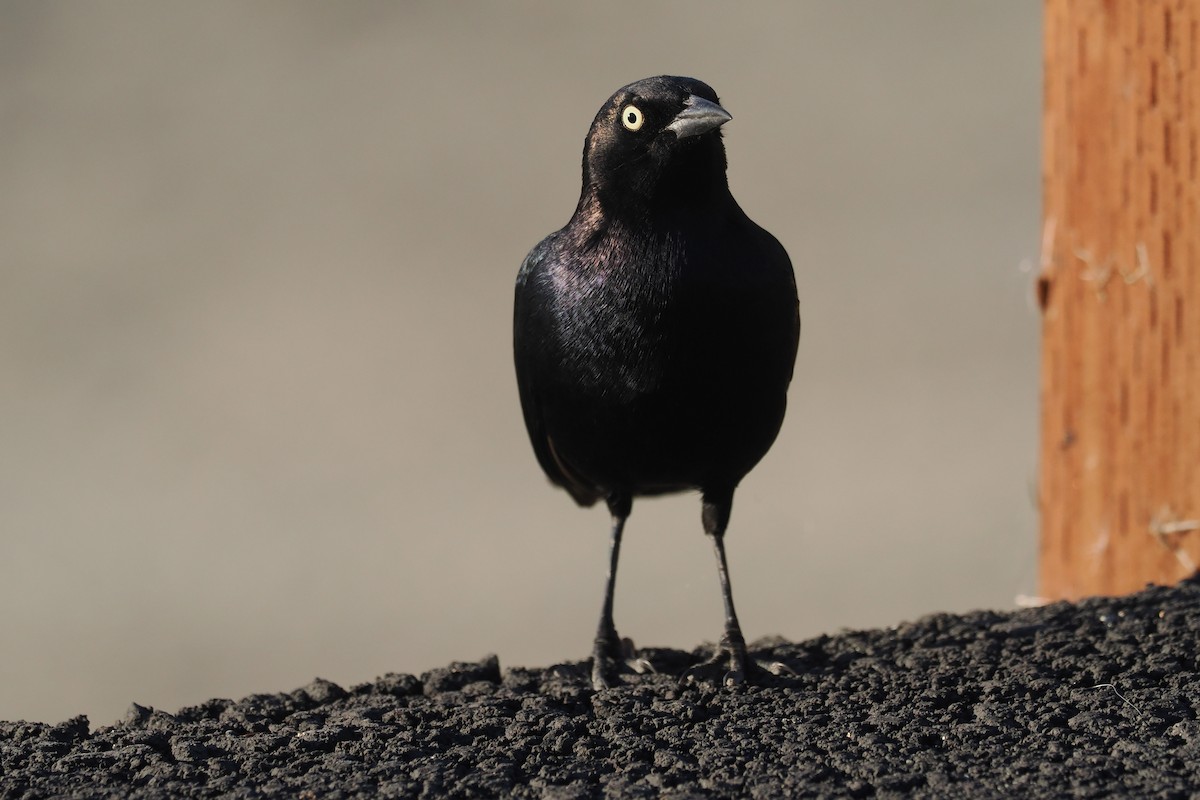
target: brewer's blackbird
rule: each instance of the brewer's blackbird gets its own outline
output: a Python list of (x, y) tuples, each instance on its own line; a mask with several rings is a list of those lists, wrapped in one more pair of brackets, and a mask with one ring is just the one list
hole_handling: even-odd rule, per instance
[(702, 524), (714, 547), (725, 610), (725, 630), (715, 655), (684, 675), (697, 680), (714, 671), (725, 684), (739, 683), (753, 669), (733, 606), (723, 541), (735, 488), (773, 444), (783, 420), (800, 331), (797, 293), (789, 256), (777, 240), (747, 217), (729, 192), (721, 127), (732, 118), (709, 85), (692, 78), (661, 76), (630, 83), (613, 94), (597, 113), (584, 142), (582, 194), (570, 222), (535, 246), (520, 268), (515, 291), (514, 356), (524, 420), (538, 461), (548, 478), (584, 507), (604, 498), (613, 516), (610, 562), (601, 617), (593, 651), (592, 681), (597, 690), (611, 684), (625, 663), (641, 672), (649, 664), (630, 656), (628, 641), (619, 639), (613, 621), (613, 592), (622, 533), (634, 497), (698, 489), (702, 494)]

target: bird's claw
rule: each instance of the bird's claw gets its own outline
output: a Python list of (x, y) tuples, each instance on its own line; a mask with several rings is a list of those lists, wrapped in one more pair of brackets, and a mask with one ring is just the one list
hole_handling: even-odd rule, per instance
[(637, 650), (632, 639), (626, 637), (621, 639), (621, 653), (623, 662), (626, 668), (636, 674), (651, 674), (657, 672), (652, 664), (645, 658), (640, 655)]
[(592, 678), (593, 688), (597, 691), (608, 688), (615, 684), (619, 675), (623, 673), (644, 674), (657, 672), (652, 664), (645, 658), (639, 655), (632, 640), (628, 638), (618, 639), (614, 637), (597, 637), (593, 655)]
[(723, 641), (711, 657), (693, 666), (684, 672), (680, 679), (681, 684), (687, 686), (716, 683), (716, 677), (720, 677), (719, 687), (731, 688), (743, 685), (748, 681), (752, 683), (765, 674), (781, 677), (794, 677), (797, 673), (782, 662), (768, 662), (749, 659), (744, 648)]
[(771, 662), (757, 661), (756, 663), (759, 668), (773, 675), (780, 677), (797, 677), (797, 672), (787, 665), (779, 661)]
[(715, 676), (720, 675), (720, 685), (724, 687), (734, 687), (745, 683), (747, 661), (744, 646), (737, 647), (723, 641), (711, 657), (693, 666), (684, 672), (680, 682), (685, 685), (697, 685), (705, 683), (714, 683)]
[(625, 666), (631, 671), (637, 674), (652, 674), (657, 672), (651, 663), (643, 657), (637, 657), (624, 660)]

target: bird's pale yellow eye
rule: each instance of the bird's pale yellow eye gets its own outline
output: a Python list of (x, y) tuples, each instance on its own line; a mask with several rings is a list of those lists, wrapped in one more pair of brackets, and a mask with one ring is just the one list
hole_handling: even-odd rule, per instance
[(631, 131), (637, 131), (644, 125), (644, 116), (641, 110), (633, 105), (626, 105), (621, 113), (621, 119), (625, 128)]

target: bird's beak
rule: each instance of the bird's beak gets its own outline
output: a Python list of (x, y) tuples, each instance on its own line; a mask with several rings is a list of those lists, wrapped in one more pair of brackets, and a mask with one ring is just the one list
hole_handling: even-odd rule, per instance
[(732, 119), (731, 115), (719, 105), (698, 96), (692, 95), (686, 101), (684, 110), (679, 113), (666, 128), (675, 132), (678, 139), (701, 134), (717, 128)]

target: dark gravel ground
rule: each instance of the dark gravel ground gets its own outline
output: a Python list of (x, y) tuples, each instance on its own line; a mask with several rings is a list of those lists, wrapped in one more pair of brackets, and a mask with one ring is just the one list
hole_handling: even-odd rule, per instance
[(123, 722), (92, 731), (85, 716), (59, 724), (0, 723), (0, 797), (493, 797), (777, 797), (832, 796), (1187, 798), (1200, 796), (1200, 581), (1169, 588), (1153, 587), (1134, 595), (1006, 613), (937, 614), (887, 630), (855, 631), (800, 642), (761, 641), (756, 655), (789, 664), (798, 676), (742, 689), (680, 688), (675, 679), (694, 655), (670, 650), (646, 651), (661, 672), (597, 694), (589, 689), (584, 664), (502, 671), (495, 658), (433, 670), (421, 676), (393, 674), (347, 690), (321, 679), (291, 693), (212, 701), (171, 714), (134, 705)]

